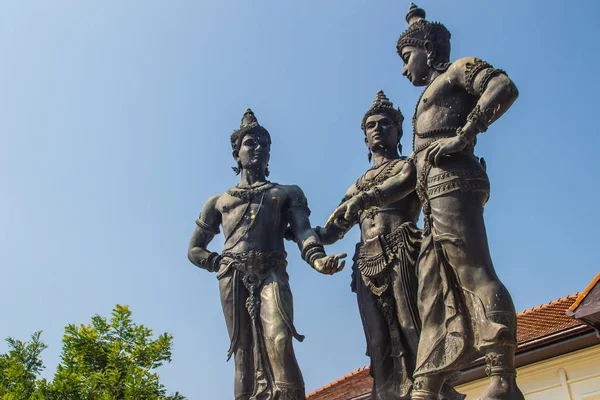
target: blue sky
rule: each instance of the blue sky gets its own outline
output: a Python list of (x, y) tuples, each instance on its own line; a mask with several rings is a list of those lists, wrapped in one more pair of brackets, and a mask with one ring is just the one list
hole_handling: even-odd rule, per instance
[[(192, 266), (185, 256), (194, 221), (207, 198), (236, 184), (228, 138), (248, 106), (272, 135), (271, 180), (301, 186), (309, 198), (313, 225), (323, 224), (350, 184), (369, 166), (359, 122), (380, 88), (406, 114), (404, 148), (411, 148), (410, 118), (420, 91), (401, 76), (401, 61), (395, 52), (395, 40), (406, 27), (404, 16), (410, 2), (353, 0), (305, 1), (66, 1), (1, 2), (0, 17), (0, 263), (2, 274), (0, 337), (25, 338), (38, 329), (44, 330), (46, 375), (51, 376), (57, 364), (63, 328), (67, 323), (88, 323), (92, 314), (108, 315), (116, 303), (130, 305), (135, 321), (175, 336), (173, 362), (159, 371), (169, 391), (177, 390), (193, 399), (232, 399), (233, 364), (225, 362), (228, 341), (215, 277)], [(520, 98), (503, 118), (479, 138), (477, 153), (487, 161), (493, 191), (485, 213), (491, 250), (497, 272), (511, 292), (519, 311), (583, 290), (597, 272), (598, 176), (598, 48), (600, 4), (593, 0), (570, 3), (555, 1), (425, 1), (420, 3), (430, 19), (442, 21), (452, 33), (452, 59), (475, 55), (507, 71), (520, 90)], [(320, 275), (302, 262), (296, 246), (288, 246), (296, 325), (308, 338), (295, 346), (309, 392), (367, 364), (365, 345), (348, 269), (333, 277)], [(355, 230), (328, 251), (352, 252), (359, 233)], [(220, 250), (223, 238), (216, 238), (210, 248)]]

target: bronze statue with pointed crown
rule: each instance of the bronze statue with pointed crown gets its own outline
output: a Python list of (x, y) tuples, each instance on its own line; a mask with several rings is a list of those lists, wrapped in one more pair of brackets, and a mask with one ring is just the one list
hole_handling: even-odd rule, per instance
[[(518, 96), (517, 88), (504, 72), (479, 59), (471, 57), (462, 58), (450, 63), (450, 34), (443, 25), (425, 20), (425, 11), (411, 3), (406, 19), (410, 26), (398, 39), (397, 50), (404, 63), (403, 73), (414, 86), (426, 86), (417, 103), (413, 120), (413, 157), (417, 171), (417, 192), (422, 203), (424, 218), (423, 239), (418, 266), (418, 305), (421, 327), (412, 399), (437, 400), (441, 387), (453, 374), (480, 356), (485, 356), (490, 383), (481, 400), (520, 400), (523, 396), (517, 385), (514, 358), (516, 343), (516, 315), (510, 294), (498, 278), (491, 260), (483, 216), (483, 208), (489, 197), (489, 182), (484, 162), (474, 155), (477, 134), (483, 132), (511, 106)], [(414, 184), (414, 179), (397, 175), (378, 186), (366, 199), (351, 199), (336, 210), (333, 217), (351, 219), (359, 209), (373, 203), (382, 204), (399, 201)]]
[[(356, 246), (352, 275), (352, 290), (356, 292), (358, 305), (367, 343), (367, 353), (371, 360), (370, 373), (373, 378), (371, 398), (376, 399), (394, 400), (409, 399), (413, 384), (412, 380), (416, 359), (420, 327), (417, 305), (418, 280), (414, 269), (421, 243), (421, 233), (416, 224), (421, 209), (419, 200), (415, 192), (416, 170), (411, 160), (400, 156), (403, 115), (380, 89), (376, 95), (374, 102), (364, 116), (361, 123), (365, 142), (369, 150), (369, 162), (374, 155), (374, 165), (349, 188), (341, 202), (353, 199), (365, 209), (354, 218), (339, 218), (332, 224), (315, 228), (324, 244), (330, 244), (340, 240), (353, 225), (358, 224), (361, 232), (361, 240)], [(384, 206), (377, 187), (397, 175), (414, 182), (402, 198)], [(447, 399), (462, 399), (450, 385), (445, 385), (443, 392)]]
[[(270, 156), (271, 137), (266, 129), (260, 125), (251, 109), (246, 109), (240, 127), (231, 136), (233, 156), (237, 163), (234, 170), (241, 175), (240, 183), (223, 194), (209, 198), (196, 222), (196, 226), (189, 245), (188, 258), (195, 265), (210, 272), (215, 272), (219, 285), (222, 305), (231, 342), (229, 357), (234, 356), (235, 364), (234, 396), (236, 400), (305, 400), (304, 382), (293, 350), (292, 339), (304, 340), (294, 327), (292, 297), (288, 281), (284, 234), (288, 227), (294, 234), (303, 259), (315, 269), (324, 274), (333, 274), (343, 269), (345, 253), (327, 256), (317, 234), (310, 226), (308, 203), (301, 189), (295, 185), (282, 185), (267, 181), (267, 167)], [(225, 236), (224, 250), (219, 254), (207, 249), (208, 244), (220, 231), (221, 226)]]

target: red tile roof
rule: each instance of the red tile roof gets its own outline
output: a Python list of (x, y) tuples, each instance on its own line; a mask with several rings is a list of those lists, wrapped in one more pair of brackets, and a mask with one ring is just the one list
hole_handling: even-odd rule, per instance
[[(519, 347), (534, 340), (578, 326), (585, 324), (567, 316), (565, 312), (576, 300), (581, 293), (577, 293), (525, 311), (517, 314), (517, 335)], [(370, 392), (372, 385), (372, 379), (369, 374), (369, 366), (359, 369), (307, 395), (307, 400), (347, 400)]]
[(575, 301), (580, 293), (562, 298), (517, 314), (517, 336), (518, 344), (521, 345), (529, 341), (562, 331), (576, 326), (583, 325), (581, 321), (568, 317), (565, 312)]

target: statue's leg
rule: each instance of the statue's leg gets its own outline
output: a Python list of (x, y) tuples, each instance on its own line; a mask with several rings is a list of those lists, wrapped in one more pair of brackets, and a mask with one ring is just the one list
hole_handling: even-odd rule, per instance
[[(410, 262), (409, 258), (401, 252), (398, 256), (399, 260), (394, 262), (392, 280), (393, 291), (396, 304), (396, 313), (404, 339), (410, 353), (409, 360), (410, 358), (411, 374), (414, 370), (420, 332), (421, 321), (418, 314), (417, 301), (417, 297), (418, 283), (416, 273), (416, 266)], [(419, 254), (413, 254), (411, 258), (416, 260)]]
[(288, 282), (288, 277), (284, 267), (279, 267), (265, 279), (261, 293), (261, 303), (260, 316), (266, 350), (276, 387), (280, 392), (280, 400), (305, 400), (305, 391), (303, 378), (295, 356), (292, 340), (294, 336), (293, 317), (293, 298)]
[(236, 270), (232, 269), (219, 280), (222, 306), (232, 347), (230, 351), (233, 351), (235, 368), (234, 392), (235, 400), (245, 400), (249, 399), (253, 391), (254, 362), (252, 354), (252, 339), (250, 325), (250, 319), (245, 306), (245, 303), (248, 296), (248, 292), (241, 281)]
[(370, 374), (373, 378), (373, 385), (371, 395), (373, 399), (382, 400), (391, 400), (401, 399), (400, 394), (397, 390), (402, 382), (409, 378), (396, 375), (401, 371), (396, 371), (392, 357), (392, 346), (388, 324), (378, 304), (378, 299), (365, 284), (362, 277), (357, 270), (355, 280), (355, 285), (358, 305), (367, 344), (367, 354), (370, 358)]
[[(453, 270), (456, 274), (457, 282), (463, 290), (466, 304), (472, 319), (484, 323), (474, 322), (473, 327), (479, 330), (478, 334), (479, 342), (474, 344), (478, 351), (486, 355), (490, 380), (490, 386), (482, 399), (522, 399), (523, 395), (516, 385), (516, 372), (514, 366), (514, 352), (516, 344), (516, 316), (513, 301), (507, 289), (498, 278), (494, 269), (489, 250), (483, 215), (483, 205), (488, 193), (463, 190), (450, 193), (438, 199), (432, 199), (431, 204), (435, 231), (444, 234), (449, 234), (461, 240), (455, 244), (442, 244), (443, 252)], [(492, 363), (497, 367), (491, 368)]]
[[(411, 380), (415, 368), (421, 324), (418, 312), (417, 301), (418, 282), (416, 274), (416, 266), (410, 261), (418, 259), (418, 254), (405, 254), (401, 252), (398, 256), (398, 261), (394, 264), (393, 273), (393, 287), (396, 304), (396, 311), (398, 320), (406, 348), (406, 361)], [(440, 390), (440, 400), (463, 400), (466, 396), (459, 393), (448, 383), (444, 383)]]

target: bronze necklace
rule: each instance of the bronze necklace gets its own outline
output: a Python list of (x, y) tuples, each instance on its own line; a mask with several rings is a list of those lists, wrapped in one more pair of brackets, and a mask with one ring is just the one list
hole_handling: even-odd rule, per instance
[[(393, 169), (401, 159), (394, 159), (386, 162), (383, 167), (373, 178), (367, 179), (366, 174), (360, 177), (355, 183), (356, 189), (360, 192), (368, 190), (374, 186), (378, 186), (390, 177)], [(378, 167), (382, 167), (380, 166), (370, 168), (367, 172), (368, 172)]]
[(239, 198), (247, 202), (250, 202), (252, 198), (256, 195), (265, 191), (275, 186), (273, 182), (266, 181), (254, 187), (251, 186), (247, 188), (237, 186), (228, 190), (227, 193), (232, 196)]

